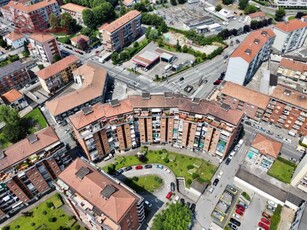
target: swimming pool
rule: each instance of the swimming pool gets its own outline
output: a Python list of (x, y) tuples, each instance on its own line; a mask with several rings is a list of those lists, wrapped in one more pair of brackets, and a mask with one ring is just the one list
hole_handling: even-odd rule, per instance
[(253, 158), (254, 154), (254, 152), (250, 151), (249, 151), (247, 155), (248, 158), (251, 159)]

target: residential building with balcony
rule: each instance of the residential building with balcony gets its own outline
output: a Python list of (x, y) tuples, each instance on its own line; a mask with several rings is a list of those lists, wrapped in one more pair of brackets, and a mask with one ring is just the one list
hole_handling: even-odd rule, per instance
[(294, 134), (294, 135), (305, 136), (307, 135), (307, 95), (305, 94), (283, 85), (277, 85), (272, 94), (268, 105), (262, 120), (281, 128), (283, 128)]
[(181, 95), (169, 93), (151, 95), (143, 92), (142, 96), (137, 95), (131, 96), (124, 100), (114, 100), (107, 104), (98, 103), (93, 106), (84, 109), (69, 117), (69, 122), (74, 133), (75, 137), (85, 152), (89, 160), (93, 161), (100, 160), (109, 154), (118, 151), (125, 151), (139, 146), (143, 144), (147, 145), (157, 143), (163, 144), (170, 143), (175, 147), (186, 148), (203, 152), (215, 156), (220, 159), (223, 159), (232, 145), (236, 141), (241, 130), (241, 120), (243, 117), (243, 112), (231, 109), (229, 106), (224, 104), (220, 105), (216, 102), (197, 99), (192, 100)]
[(270, 100), (269, 96), (240, 85), (230, 82), (226, 82), (220, 92), (219, 97), (219, 101), (228, 105), (233, 109), (236, 109), (244, 112), (247, 117), (255, 121), (261, 121), (266, 109), (268, 104)]
[(275, 38), (274, 32), (270, 29), (261, 29), (253, 32), (249, 34), (247, 38), (243, 41), (231, 55), (229, 58), (227, 69), (226, 71), (225, 80), (236, 83), (240, 85), (245, 85), (251, 80), (255, 73), (263, 62), (269, 58), (271, 47)]
[(37, 75), (43, 89), (47, 92), (51, 94), (55, 93), (58, 90), (62, 87), (66, 85), (68, 82), (73, 80), (73, 76), (72, 72), (79, 67), (81, 62), (80, 62), (79, 58), (73, 55), (70, 55), (58, 61), (35, 73)]
[(4, 36), (3, 39), (4, 40), (8, 43), (7, 44), (15, 49), (18, 49), (16, 48), (22, 47), (27, 40), (25, 36), (23, 34), (15, 32), (15, 31), (12, 32)]
[(292, 59), (282, 58), (280, 62), (279, 67), (276, 74), (278, 76), (282, 76), (288, 79), (290, 79), (294, 81), (302, 81), (306, 82), (307, 80), (307, 63), (302, 62), (293, 60)]
[(38, 33), (33, 33), (29, 38), (29, 40), (30, 44), (28, 45), (30, 53), (33, 57), (36, 57), (40, 59), (43, 63), (50, 64), (54, 63), (54, 56), (57, 55), (61, 56), (57, 42), (54, 36), (50, 34)]
[(296, 169), (292, 177), (291, 184), (293, 186), (307, 193), (307, 154), (305, 154), (305, 155), (296, 168)]
[(278, 23), (273, 27), (273, 31), (276, 35), (276, 37), (274, 42), (272, 46), (278, 53), (280, 53), (284, 54), (302, 47), (306, 39), (307, 35), (307, 22), (297, 19), (293, 20), (291, 20), (286, 22), (282, 22)]
[(49, 18), (52, 13), (58, 17), (60, 16), (60, 8), (56, 0), (44, 0), (39, 2), (29, 4), (29, 2), (11, 1), (6, 5), (1, 8), (1, 12), (5, 20), (12, 24), (16, 27), (24, 32), (42, 31), (49, 28)]
[(1, 97), (5, 104), (13, 108), (20, 110), (28, 106), (28, 104), (24, 97), (20, 92), (15, 89), (13, 89), (1, 95)]
[(85, 107), (93, 105), (99, 102), (103, 102), (105, 96), (107, 84), (107, 70), (93, 63), (86, 63), (76, 69), (72, 72), (74, 81), (79, 88), (72, 92), (62, 96), (56, 98), (46, 103), (46, 106), (50, 112), (55, 122), (60, 123), (66, 118), (71, 115), (84, 108)]
[(63, 13), (67, 13), (72, 16), (72, 18), (76, 20), (78, 24), (84, 26), (84, 23), (82, 15), (83, 10), (87, 9), (89, 8), (85, 7), (72, 3), (68, 3), (68, 4), (63, 5), (62, 4), (61, 9)]
[(253, 21), (262, 21), (266, 19), (266, 16), (264, 12), (260, 11), (258, 12), (252, 13), (246, 16), (247, 23), (249, 24)]
[(303, 8), (307, 6), (307, 1), (305, 0), (276, 0), (272, 1), (278, 6), (289, 7), (295, 7), (299, 8), (301, 7)]
[(30, 82), (30, 76), (28, 72), (26, 67), (26, 63), (22, 63), (19, 60), (4, 66), (4, 67), (1, 68), (0, 75), (0, 94), (6, 93), (7, 92), (12, 89), (20, 89)]
[(121, 49), (128, 44), (132, 42), (140, 35), (141, 31), (141, 12), (134, 10), (132, 10), (127, 13), (116, 20), (109, 24), (105, 24), (99, 28), (100, 33), (101, 31), (104, 46), (106, 50), (111, 51), (116, 51)]
[(133, 190), (118, 180), (109, 175), (103, 171), (99, 171), (95, 168), (89, 162), (84, 159), (78, 158), (60, 174), (56, 183), (56, 187), (77, 218), (86, 225), (90, 229), (98, 229), (103, 230), (107, 229), (118, 230), (138, 230), (145, 218), (144, 202), (144, 198), (139, 195)]
[(48, 127), (34, 134), (30, 134), (27, 138), (20, 141), (1, 151), (0, 156), (0, 222), (2, 222), (16, 214), (21, 209), (35, 202), (48, 192), (54, 188), (52, 182), (68, 164), (72, 161), (67, 152), (66, 146), (60, 142), (59, 138), (51, 127)]

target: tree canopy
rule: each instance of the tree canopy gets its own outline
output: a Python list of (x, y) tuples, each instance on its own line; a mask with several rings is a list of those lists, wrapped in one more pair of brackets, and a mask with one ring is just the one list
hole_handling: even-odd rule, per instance
[(233, 3), (235, 1), (233, 0), (222, 0), (222, 3), (225, 5), (229, 5)]
[(175, 203), (177, 204), (170, 204), (168, 208), (167, 209), (162, 211), (161, 213), (157, 214), (153, 222), (152, 229), (153, 230), (185, 230), (189, 228), (189, 225), (191, 221), (191, 212), (187, 206), (186, 205), (182, 205), (179, 203)]
[(278, 21), (282, 21), (284, 16), (285, 16), (286, 13), (284, 8), (280, 7), (279, 7), (277, 11), (276, 9), (275, 16), (275, 20)]
[(247, 7), (249, 0), (239, 0), (239, 9), (243, 10)]

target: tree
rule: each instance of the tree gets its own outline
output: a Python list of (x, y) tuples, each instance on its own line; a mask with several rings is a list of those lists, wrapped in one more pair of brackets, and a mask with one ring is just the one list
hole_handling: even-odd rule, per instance
[(249, 0), (239, 0), (239, 9), (243, 10), (247, 7)]
[(300, 19), (304, 16), (307, 15), (307, 12), (297, 12), (296, 16), (295, 17), (295, 18)]
[(250, 26), (246, 25), (244, 25), (243, 30), (245, 33), (250, 32)]
[(95, 23), (95, 27), (99, 26), (106, 22), (115, 18), (115, 11), (113, 6), (109, 2), (105, 2), (92, 9), (93, 14)]
[(53, 56), (54, 62), (60, 61), (58, 60), (61, 60), (61, 56), (59, 54), (56, 54)]
[(4, 48), (6, 48), (8, 46), (6, 41), (2, 39), (4, 38), (1, 36), (0, 37), (0, 46)]
[(252, 30), (256, 30), (258, 27), (258, 22), (254, 20), (252, 20), (250, 26), (250, 27)]
[(278, 21), (282, 21), (284, 16), (285, 16), (286, 12), (285, 14), (285, 9), (281, 7), (279, 7), (277, 11), (276, 9), (275, 16), (275, 20)]
[(59, 20), (57, 16), (55, 14), (51, 14), (49, 19), (49, 23), (51, 27), (55, 29), (59, 27), (60, 23), (59, 25)]
[(91, 36), (90, 35), (93, 31), (91, 28), (87, 27), (83, 27), (80, 32), (82, 34), (87, 36)]
[(152, 28), (149, 32), (147, 37), (150, 41), (151, 40), (155, 41), (159, 36), (158, 30)]
[(192, 217), (191, 210), (185, 205), (182, 206), (180, 203), (173, 204), (173, 203), (169, 205), (168, 209), (162, 210), (163, 211), (155, 216), (151, 230), (164, 230), (183, 229), (189, 229), (189, 225), (191, 222), (191, 215)]
[(233, 0), (222, 0), (222, 3), (225, 5), (229, 5), (233, 3), (235, 1)]
[(249, 4), (245, 7), (244, 12), (246, 15), (249, 14), (253, 13), (258, 11), (258, 8), (256, 6), (252, 5), (249, 5)]
[(145, 3), (143, 2), (139, 2), (134, 4), (134, 9), (142, 12), (148, 12), (148, 10)]
[(87, 43), (85, 39), (82, 38), (78, 40), (77, 47), (82, 50), (83, 50), (87, 47)]
[(72, 16), (71, 15), (67, 13), (64, 13), (61, 15), (60, 24), (61, 27), (66, 29), (68, 33), (69, 34), (73, 34), (77, 32), (80, 28), (80, 26), (78, 25), (76, 20), (72, 18)]
[(215, 11), (220, 12), (218, 11), (222, 10), (222, 6), (223, 5), (219, 4), (215, 7)]
[(120, 59), (121, 61), (125, 61), (129, 59), (130, 59), (130, 55), (128, 51), (124, 50), (120, 53), (119, 57), (120, 55)]
[(97, 27), (97, 23), (96, 23), (94, 14), (93, 14), (92, 10), (88, 9), (86, 9), (82, 11), (82, 17), (85, 25), (88, 27), (92, 29), (95, 29)]
[(21, 122), (21, 119), (19, 115), (17, 110), (10, 107), (9, 106), (1, 105), (0, 108), (0, 121), (1, 121), (7, 124), (17, 125), (18, 124)]
[(176, 45), (176, 51), (181, 51), (181, 47), (179, 43), (179, 40), (177, 40)]
[(177, 1), (175, 0), (170, 0), (172, 6), (173, 5), (177, 5)]
[(27, 56), (31, 55), (30, 54), (28, 46), (29, 43), (26, 41), (25, 40), (23, 45), (24, 47), (24, 54)]
[(120, 8), (120, 16), (122, 16), (127, 13), (127, 9), (123, 3), (121, 1)]
[(115, 65), (119, 63), (119, 54), (117, 52), (113, 52), (112, 57), (111, 55), (111, 59), (113, 63), (114, 65), (115, 63)]
[(164, 21), (158, 26), (158, 30), (159, 34), (164, 33), (166, 33), (168, 30), (168, 28), (165, 22)]
[(187, 1), (185, 0), (178, 0), (179, 5), (180, 4), (183, 4)]

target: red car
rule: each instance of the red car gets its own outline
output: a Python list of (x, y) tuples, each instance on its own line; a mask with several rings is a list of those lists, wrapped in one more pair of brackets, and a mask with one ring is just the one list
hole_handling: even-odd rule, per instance
[(270, 226), (270, 221), (269, 220), (265, 218), (261, 218), (261, 222), (265, 223), (266, 225)]
[(136, 170), (140, 170), (143, 169), (143, 166), (139, 165), (135, 167)]
[(271, 216), (265, 212), (264, 213), (263, 211), (262, 216), (269, 220), (271, 219)]
[(172, 197), (173, 193), (170, 191), (166, 196), (167, 199), (170, 199)]
[(236, 205), (236, 208), (242, 211), (243, 213), (245, 210), (245, 208), (244, 207), (240, 205)]
[(259, 221), (258, 226), (266, 230), (269, 230), (269, 227), (263, 223), (261, 221), (260, 223)]
[(235, 212), (241, 216), (245, 215), (244, 214), (244, 212), (238, 209), (236, 209)]

